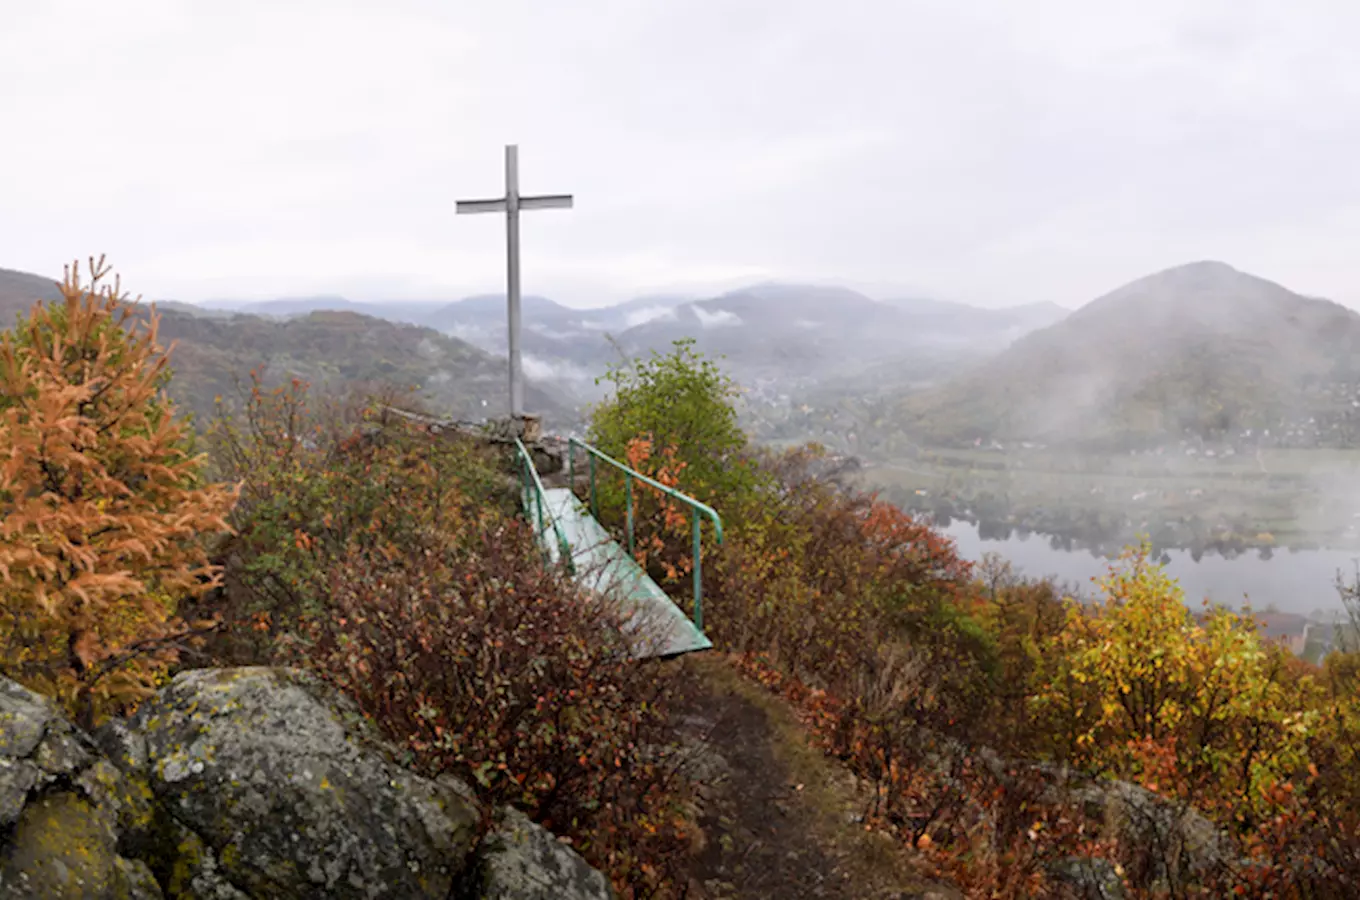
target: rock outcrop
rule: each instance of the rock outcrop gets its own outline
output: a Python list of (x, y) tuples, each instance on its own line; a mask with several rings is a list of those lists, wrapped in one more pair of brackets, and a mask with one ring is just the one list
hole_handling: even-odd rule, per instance
[(498, 818), (495, 829), (484, 840), (478, 886), (485, 900), (586, 900), (609, 896), (610, 888), (604, 875), (589, 866), (550, 832), (530, 820), (517, 810), (505, 809)]
[(129, 779), (102, 754), (92, 740), (73, 726), (50, 701), (7, 680), (0, 679), (0, 854), (0, 898), (158, 898), (163, 896), (146, 862), (122, 856), (119, 837), (145, 827), (151, 820), (150, 794), (144, 785)]
[[(989, 750), (979, 756), (1000, 784), (1013, 786), (1028, 780), (1031, 790), (1041, 785), (1035, 798), (1038, 804), (1080, 810), (1094, 832), (1114, 838), (1124, 850), (1124, 867), (1131, 883), (1178, 892), (1237, 865), (1228, 840), (1208, 818), (1188, 804), (1171, 800), (1129, 782), (1089, 777), (1064, 766), (1017, 760), (1005, 760)], [(1098, 900), (1117, 896), (1109, 866), (1098, 860), (1072, 858), (1050, 872), (1056, 879), (1079, 889), (1078, 896)]]
[(87, 736), (68, 722), (53, 703), (0, 678), (0, 898), (194, 898), (230, 900), (257, 898), (576, 898), (590, 900), (611, 896), (607, 879), (549, 833), (510, 809), (485, 816), (467, 786), (448, 776), (427, 780), (398, 765), (348, 704), (296, 671), (253, 668), (185, 671), (127, 721), (116, 721)]

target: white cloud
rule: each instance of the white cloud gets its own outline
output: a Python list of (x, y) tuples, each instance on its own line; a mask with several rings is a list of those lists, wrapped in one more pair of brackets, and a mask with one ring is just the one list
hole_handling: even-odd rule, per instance
[(727, 327), (740, 325), (743, 321), (738, 315), (730, 311), (720, 309), (709, 311), (698, 305), (693, 305), (691, 308), (699, 319), (701, 327), (707, 329), (717, 327)]
[(548, 383), (564, 382), (581, 383), (592, 381), (597, 373), (580, 366), (563, 361), (543, 359), (529, 354), (523, 354), (521, 361), (524, 374), (528, 379)]
[(578, 4), (461, 0), (244, 0), (226, 5), (187, 0), (12, 2), (0, 33), (0, 265), (55, 274), (70, 257), (107, 251), (135, 292), (189, 299), (335, 291), (372, 296), (457, 296), (501, 287), (504, 228), (494, 216), (454, 217), (453, 200), (499, 193), (502, 144), (519, 142), (525, 191), (575, 193), (576, 209), (525, 215), (525, 288), (584, 306), (665, 286), (726, 284), (772, 278), (896, 283), (979, 302), (1058, 301), (1072, 306), (1151, 269), (1212, 256), (1311, 292), (1360, 302), (1360, 266), (1351, 237), (1360, 203), (1360, 59), (1351, 52), (1360, 5), (1328, 0), (1150, 0), (1137, 4), (985, 0), (849, 0), (836, 6), (812, 0), (582, 0)]
[(674, 307), (657, 307), (648, 307), (631, 311), (625, 315), (625, 327), (630, 328), (652, 321), (664, 319), (669, 320), (675, 320), (679, 317)]

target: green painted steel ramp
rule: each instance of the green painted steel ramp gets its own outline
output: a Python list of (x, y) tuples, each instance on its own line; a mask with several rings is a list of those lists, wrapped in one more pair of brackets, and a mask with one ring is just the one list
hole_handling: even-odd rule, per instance
[[(627, 621), (626, 630), (639, 640), (637, 658), (665, 657), (712, 648), (711, 642), (588, 511), (568, 488), (556, 488), (542, 491), (544, 531), (540, 536), (551, 559), (558, 562), (562, 553), (550, 522), (556, 523), (570, 550), (576, 578), (582, 585), (604, 597), (618, 600)], [(524, 497), (526, 516), (537, 522), (536, 498), (527, 490)]]

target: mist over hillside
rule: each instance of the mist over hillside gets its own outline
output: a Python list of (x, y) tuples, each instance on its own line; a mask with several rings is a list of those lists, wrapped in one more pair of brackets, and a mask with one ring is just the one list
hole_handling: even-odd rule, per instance
[[(1219, 262), (1197, 262), (1154, 273), (1099, 297), (1073, 313), (1050, 302), (989, 309), (917, 296), (878, 300), (844, 287), (781, 283), (759, 284), (705, 299), (676, 295), (645, 296), (604, 308), (571, 308), (539, 294), (523, 298), (523, 356), (526, 375), (544, 391), (535, 398), (552, 416), (603, 395), (595, 380), (613, 363), (669, 348), (676, 339), (691, 338), (748, 389), (749, 410), (836, 405), (859, 410), (842, 430), (858, 435), (898, 430), (931, 443), (963, 445), (981, 442), (1021, 441), (1095, 448), (1154, 445), (1169, 439), (1223, 440), (1266, 437), (1305, 445), (1341, 446), (1360, 434), (1360, 315), (1329, 301), (1308, 298)], [(293, 297), (261, 302), (160, 303), (167, 335), (188, 342), (182, 365), (201, 373), (265, 358), (308, 377), (351, 378), (397, 374), (424, 386), (440, 370), (426, 348), (482, 374), (447, 378), (471, 390), (473, 406), (439, 391), (456, 415), (500, 408), (496, 383), (506, 341), (504, 295), (486, 294), (452, 302), (359, 302), (336, 296)], [(0, 273), (0, 312), (22, 309), (37, 295), (55, 296), (52, 280), (5, 270)], [(819, 435), (826, 425), (801, 421), (796, 413), (782, 417), (780, 439)], [(347, 348), (342, 355), (325, 358), (323, 331)], [(221, 380), (202, 376), (216, 391)]]
[[(1002, 348), (1016, 338), (1060, 319), (1069, 311), (1054, 304), (1032, 304), (995, 310), (923, 298), (879, 301), (847, 288), (770, 282), (703, 299), (681, 294), (644, 295), (612, 306), (571, 308), (539, 294), (523, 297), (522, 344), (525, 372), (588, 402), (603, 395), (595, 380), (612, 364), (655, 351), (666, 352), (676, 339), (693, 338), (701, 352), (721, 358), (729, 373), (746, 386), (777, 385), (780, 390), (799, 390), (827, 382), (855, 391), (902, 383), (901, 372), (912, 385), (955, 371), (951, 357), (970, 360)], [(344, 310), (432, 327), (501, 357), (507, 345), (505, 295), (488, 293), (445, 304), (357, 302), (338, 297), (311, 297), (249, 303), (212, 302), (213, 306), (272, 316), (286, 316), (324, 309)]]
[(986, 363), (945, 384), (901, 397), (893, 413), (895, 425), (940, 442), (1023, 440), (1101, 447), (1144, 446), (1172, 439), (1221, 440), (1269, 436), (1301, 446), (1346, 446), (1360, 434), (1360, 314), (1333, 302), (1305, 297), (1219, 262), (1197, 262), (1154, 273), (1100, 297), (1055, 324), (1028, 334)]

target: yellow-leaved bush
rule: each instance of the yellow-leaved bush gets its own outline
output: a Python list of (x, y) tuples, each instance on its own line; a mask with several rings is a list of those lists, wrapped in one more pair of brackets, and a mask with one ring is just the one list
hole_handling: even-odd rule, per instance
[(1260, 804), (1271, 784), (1293, 777), (1308, 765), (1307, 741), (1319, 715), (1311, 695), (1319, 689), (1310, 676), (1293, 676), (1288, 651), (1262, 639), (1251, 616), (1208, 606), (1199, 616), (1189, 612), (1180, 586), (1150, 559), (1147, 545), (1130, 549), (1099, 583), (1103, 597), (1092, 606), (1069, 601), (1067, 625), (1054, 641), (1033, 704), (1045, 716), (1059, 755), (1095, 771), (1136, 779), (1155, 789), (1210, 806), (1222, 804), (1241, 817), (1268, 813)]
[(175, 617), (177, 600), (212, 588), (220, 579), (202, 544), (205, 535), (226, 530), (225, 517), (236, 495), (232, 487), (203, 483), (202, 458), (193, 452), (191, 432), (164, 394), (168, 355), (157, 343), (157, 316), (144, 317), (127, 304), (101, 259), (90, 263), (91, 283), (82, 286), (77, 265), (68, 268), (58, 302), (39, 304), (10, 331), (0, 332), (0, 673), (56, 698), (87, 726), (152, 691), (191, 629)]

